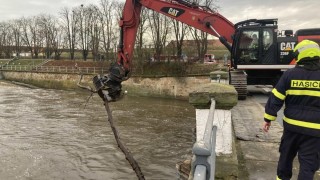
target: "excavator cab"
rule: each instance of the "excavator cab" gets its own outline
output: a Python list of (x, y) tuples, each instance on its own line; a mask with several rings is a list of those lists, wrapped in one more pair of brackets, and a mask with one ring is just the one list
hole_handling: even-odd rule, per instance
[(247, 93), (247, 85), (274, 85), (282, 74), (281, 69), (274, 69), (275, 65), (279, 64), (277, 56), (277, 19), (264, 19), (260, 20), (253, 19), (249, 20), (243, 21), (234, 25), (235, 29), (235, 33), (233, 37), (231, 64), (234, 69), (233, 71), (230, 71), (230, 82), (237, 90), (239, 99), (246, 99)]
[(266, 19), (264, 20), (249, 20), (240, 22), (235, 25), (236, 30), (232, 49), (234, 67), (238, 69), (247, 69), (256, 68), (261, 65), (266, 65), (277, 64), (275, 51), (277, 44), (277, 19)]

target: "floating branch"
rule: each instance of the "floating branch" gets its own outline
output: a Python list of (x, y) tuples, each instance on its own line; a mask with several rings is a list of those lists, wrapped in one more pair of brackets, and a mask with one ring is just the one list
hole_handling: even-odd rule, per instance
[[(140, 167), (137, 162), (133, 157), (129, 150), (125, 146), (120, 139), (120, 137), (117, 129), (115, 125), (114, 124), (112, 113), (109, 107), (108, 102), (105, 98), (104, 103), (105, 109), (107, 113), (108, 117), (108, 119), (107, 119), (113, 132), (114, 136), (118, 146), (125, 156), (127, 160), (136, 174), (139, 180), (145, 180), (145, 179)], [(77, 84), (77, 86), (81, 88), (89, 91), (93, 94), (94, 93), (98, 93), (98, 91), (94, 89), (89, 86), (85, 86), (81, 84), (81, 83), (83, 76), (84, 75), (80, 74), (80, 78)]]

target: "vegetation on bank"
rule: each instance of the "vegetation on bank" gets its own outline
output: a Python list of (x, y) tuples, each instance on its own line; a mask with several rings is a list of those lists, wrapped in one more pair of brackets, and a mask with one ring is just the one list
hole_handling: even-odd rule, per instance
[(134, 75), (141, 76), (170, 76), (174, 77), (179, 76), (185, 76), (204, 75), (209, 75), (211, 71), (222, 70), (227, 70), (227, 67), (222, 64), (218, 63), (211, 64), (195, 63), (174, 62), (166, 63), (161, 62), (157, 62), (155, 63), (147, 63), (142, 65), (144, 66), (136, 67), (134, 70)]

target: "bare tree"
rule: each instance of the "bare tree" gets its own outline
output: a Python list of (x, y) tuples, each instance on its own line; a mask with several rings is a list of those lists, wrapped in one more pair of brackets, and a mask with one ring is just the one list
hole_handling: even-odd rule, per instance
[[(198, 56), (201, 59), (199, 60), (203, 60), (204, 59), (204, 55), (207, 53), (208, 43), (208, 34), (202, 31), (198, 30), (192, 28), (191, 32), (196, 44)], [(204, 6), (208, 7), (208, 11), (210, 9), (213, 11), (217, 11), (218, 7), (218, 6), (215, 5), (215, 2), (218, 0), (194, 0), (194, 3), (203, 5)]]
[(60, 59), (61, 53), (62, 55), (62, 50), (66, 48), (66, 43), (63, 41), (67, 38), (65, 38), (65, 34), (63, 32), (63, 27), (61, 23), (59, 23), (57, 18), (50, 16), (44, 16), (43, 19), (43, 25), (45, 29), (44, 29), (46, 33), (45, 34), (45, 38), (46, 46), (45, 44), (46, 57), (49, 58), (54, 57), (55, 61), (56, 60)]
[(43, 46), (43, 32), (42, 34), (40, 26), (41, 22), (39, 16), (33, 16), (29, 24), (29, 28), (31, 37), (31, 42), (34, 55), (34, 58), (38, 58), (39, 56), (39, 54)]
[(116, 2), (115, 1), (101, 0), (100, 2), (101, 10), (102, 8), (101, 13), (100, 20), (102, 32), (102, 45), (103, 49), (105, 52), (106, 59), (108, 60), (111, 58), (110, 56), (112, 48), (112, 44), (115, 44), (116, 38), (115, 30), (116, 31), (117, 30), (115, 21), (117, 21), (117, 19), (115, 17), (115, 13), (116, 11), (114, 10), (116, 6)]
[(0, 24), (0, 58), (4, 57), (4, 53), (5, 45), (6, 45), (4, 40), (5, 40), (6, 37), (5, 24), (6, 23), (2, 22)]
[(150, 11), (150, 13), (148, 17), (150, 29), (151, 29), (152, 38), (154, 46), (155, 52), (155, 59), (159, 60), (160, 62), (160, 55), (161, 55), (166, 44), (168, 34), (170, 29), (169, 20), (167, 17), (156, 12), (152, 11)]
[(90, 5), (88, 9), (89, 12), (91, 17), (91, 23), (89, 23), (88, 30), (89, 28), (89, 32), (88, 32), (90, 36), (89, 39), (89, 50), (91, 50), (93, 58), (93, 60), (100, 60), (100, 46), (102, 30), (100, 21), (102, 14), (98, 8), (98, 7), (94, 5)]
[(52, 48), (54, 55), (54, 59), (56, 60), (60, 59), (60, 57), (62, 53), (66, 46), (65, 45), (65, 40), (63, 32), (63, 26), (62, 28), (61, 24), (58, 24), (53, 28), (52, 33)]
[(43, 45), (44, 50), (43, 52), (46, 58), (48, 59), (50, 58), (52, 53), (53, 53), (53, 45), (55, 40), (54, 33), (55, 35), (57, 21), (56, 20), (53, 16), (49, 15), (46, 15), (42, 14), (41, 16), (40, 14), (38, 20), (39, 18), (40, 31), (43, 37), (43, 41), (44, 47)]
[[(114, 8), (115, 10), (114, 15), (117, 22), (119, 22), (120, 19), (122, 19), (123, 11), (125, 3), (123, 2), (116, 1), (114, 2), (115, 4), (115, 8)], [(116, 28), (114, 29), (116, 29), (118, 33), (116, 35), (116, 39), (113, 43), (115, 52), (114, 57), (115, 60), (117, 55), (116, 53), (118, 52), (118, 48), (120, 44), (119, 43), (119, 37), (120, 33), (119, 32), (120, 28), (118, 27)]]
[(114, 15), (117, 21), (118, 21), (122, 18), (124, 6), (125, 4), (124, 2), (114, 1), (115, 7), (114, 5), (115, 9)]
[(0, 25), (0, 44), (1, 54), (5, 55), (4, 56), (4, 58), (10, 58), (12, 54), (13, 48), (12, 48), (14, 43), (13, 38), (13, 32), (11, 27), (10, 29), (11, 24), (8, 22), (2, 22)]
[(4, 27), (4, 31), (6, 31), (6, 33), (4, 33), (4, 41), (3, 41), (6, 47), (4, 50), (5, 56), (7, 58), (11, 58), (12, 56), (13, 48), (14, 44), (13, 31), (11, 27), (10, 29), (11, 24), (9, 22), (7, 23), (6, 23)]
[(195, 41), (196, 46), (197, 50), (197, 53), (200, 60), (203, 60), (204, 59), (204, 55), (205, 55), (207, 51), (208, 35), (207, 33), (200, 31), (196, 29), (192, 29), (192, 35)]
[(175, 38), (176, 52), (177, 50), (176, 54), (178, 57), (182, 57), (182, 49), (185, 37), (187, 32), (187, 27), (189, 27), (185, 24), (175, 20), (172, 20), (173, 27), (174, 31)]
[(76, 33), (77, 31), (76, 26), (77, 20), (75, 17), (75, 11), (73, 10), (71, 11), (67, 8), (63, 8), (61, 12), (60, 13), (63, 24), (62, 26), (66, 33), (69, 50), (70, 58), (72, 60), (76, 59), (75, 58), (75, 54), (76, 38)]
[(34, 45), (33, 41), (30, 28), (30, 24), (32, 23), (32, 18), (27, 18), (23, 17), (21, 20), (21, 26), (22, 30), (21, 35), (21, 39), (23, 43), (26, 47), (26, 49), (30, 51), (31, 55), (31, 58), (35, 57), (34, 56), (33, 43)]
[(80, 43), (79, 43), (82, 54), (83, 60), (86, 61), (89, 53), (90, 34), (90, 29), (91, 23), (93, 20), (93, 12), (90, 6), (89, 7), (85, 7), (82, 3), (79, 9), (77, 9), (77, 14), (76, 18), (78, 18), (78, 22), (77, 26), (79, 30), (79, 39)]
[[(136, 42), (136, 48), (135, 48), (137, 55), (137, 67), (143, 74), (143, 68), (144, 60), (146, 60), (146, 57), (144, 57), (144, 49), (143, 49), (145, 42), (144, 36), (147, 30), (148, 30), (147, 21), (147, 17), (148, 13), (147, 9), (142, 8), (140, 16), (140, 21), (139, 28), (137, 32)], [(148, 58), (150, 58), (150, 55), (147, 55)]]
[(20, 57), (21, 49), (21, 20), (17, 19), (11, 22), (11, 26), (10, 26), (12, 30), (14, 50), (15, 52), (15, 56), (19, 58)]

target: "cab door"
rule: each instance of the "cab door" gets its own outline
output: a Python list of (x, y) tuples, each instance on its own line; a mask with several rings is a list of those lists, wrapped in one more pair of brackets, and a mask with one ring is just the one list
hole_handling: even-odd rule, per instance
[(236, 40), (233, 48), (234, 58), (234, 63), (239, 66), (244, 67), (248, 67), (246, 65), (250, 66), (255, 65), (254, 67), (257, 67), (257, 65), (270, 64), (276, 64), (276, 58), (275, 60), (276, 52), (276, 34), (274, 28), (270, 27), (250, 27), (248, 28), (243, 28), (238, 31), (235, 36)]

